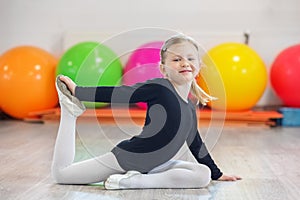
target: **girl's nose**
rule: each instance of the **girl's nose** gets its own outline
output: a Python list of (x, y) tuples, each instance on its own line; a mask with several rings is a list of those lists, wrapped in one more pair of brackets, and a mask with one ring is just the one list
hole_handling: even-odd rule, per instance
[(188, 60), (184, 59), (182, 61), (182, 67), (186, 67), (190, 66), (190, 62), (189, 64)]

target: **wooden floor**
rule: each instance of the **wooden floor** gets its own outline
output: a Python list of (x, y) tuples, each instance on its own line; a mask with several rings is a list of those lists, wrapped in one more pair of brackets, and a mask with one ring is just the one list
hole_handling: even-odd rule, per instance
[[(299, 189), (300, 185), (300, 128), (285, 128), (279, 127), (275, 128), (263, 127), (209, 127), (200, 128), (202, 137), (206, 139), (212, 155), (219, 166), (225, 173), (243, 176), (243, 180), (236, 182), (222, 182), (214, 181), (205, 189), (174, 189), (106, 191), (101, 185), (58, 185), (53, 182), (50, 173), (50, 169), (54, 143), (58, 126), (58, 122), (38, 124), (16, 121), (2, 120), (0, 124), (0, 199), (6, 200), (27, 199), (62, 199), (67, 200), (72, 199), (101, 199), (105, 200), (128, 199), (132, 200), (149, 199), (189, 199), (193, 200), (212, 199), (240, 199), (244, 200), (273, 199), (283, 200), (288, 199), (299, 199), (300, 195)], [(122, 126), (102, 125), (96, 122), (78, 120), (78, 134), (76, 154), (76, 161), (98, 155), (110, 150), (113, 145), (120, 140), (138, 132), (140, 127), (121, 125)], [(218, 132), (222, 130), (220, 137)]]

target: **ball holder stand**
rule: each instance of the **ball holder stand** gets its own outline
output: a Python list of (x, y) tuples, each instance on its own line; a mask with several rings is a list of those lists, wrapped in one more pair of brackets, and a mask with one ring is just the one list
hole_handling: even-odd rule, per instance
[[(210, 125), (238, 126), (265, 126), (274, 127), (280, 125), (280, 121), (282, 120), (283, 114), (273, 110), (253, 110), (238, 112), (226, 112), (224, 117), (224, 111), (219, 111), (208, 109), (197, 110), (197, 114), (199, 122), (199, 126), (206, 127)], [(147, 111), (139, 108), (132, 108), (128, 109), (122, 108), (117, 108), (112, 110), (109, 106), (105, 108), (93, 109), (88, 109), (80, 116), (81, 120), (90, 120), (96, 118), (100, 123), (107, 124), (125, 123), (130, 124), (135, 123), (139, 125), (143, 125), (145, 118), (146, 112)], [(31, 113), (32, 118), (27, 118), (23, 120), (31, 122), (47, 123), (48, 122), (59, 121), (60, 117), (60, 108), (58, 107), (53, 109), (35, 112)]]
[(277, 125), (278, 124), (285, 127), (300, 126), (300, 108), (284, 107), (282, 107), (278, 109), (278, 112), (282, 114), (284, 118), (278, 119)]

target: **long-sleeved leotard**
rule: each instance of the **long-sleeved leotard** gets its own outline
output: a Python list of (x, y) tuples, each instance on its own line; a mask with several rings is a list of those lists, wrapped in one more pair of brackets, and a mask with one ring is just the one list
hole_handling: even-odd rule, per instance
[(140, 134), (129, 139), (121, 142), (115, 147), (112, 150), (122, 168), (127, 171), (132, 170), (136, 170), (146, 174), (154, 168), (170, 160), (179, 150), (186, 140), (192, 153), (198, 162), (206, 165), (210, 168), (212, 173), (211, 178), (214, 180), (218, 179), (222, 173), (212, 159), (200, 137), (197, 128), (197, 119), (194, 105), (190, 101), (186, 102), (180, 97), (171, 83), (167, 79), (161, 78), (157, 78), (141, 83), (136, 84), (132, 86), (98, 87), (76, 87), (75, 92), (76, 97), (83, 101), (118, 103), (132, 103), (143, 102), (147, 103), (147, 109), (145, 122), (142, 130)]

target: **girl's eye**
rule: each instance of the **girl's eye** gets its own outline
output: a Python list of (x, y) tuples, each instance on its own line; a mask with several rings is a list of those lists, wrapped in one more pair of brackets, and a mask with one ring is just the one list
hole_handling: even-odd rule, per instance
[(196, 59), (192, 58), (188, 58), (188, 61), (194, 61)]
[(181, 61), (181, 59), (180, 58), (176, 58), (172, 60), (175, 62)]

